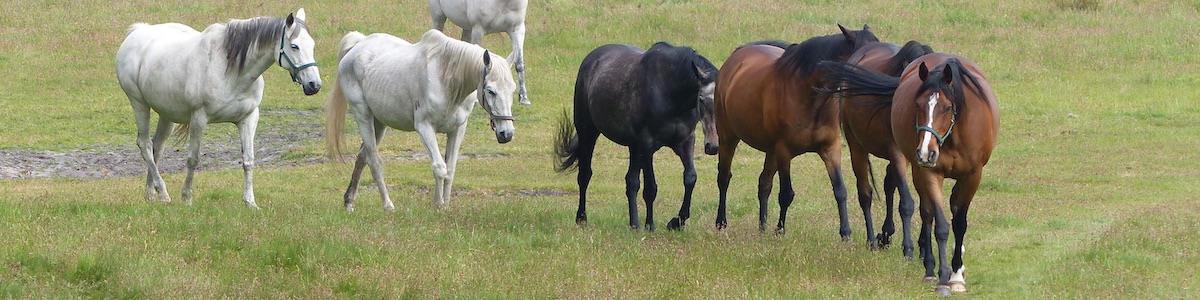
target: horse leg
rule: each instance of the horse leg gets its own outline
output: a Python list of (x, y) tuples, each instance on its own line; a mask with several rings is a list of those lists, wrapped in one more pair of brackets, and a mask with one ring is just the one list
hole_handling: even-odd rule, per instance
[(765, 233), (767, 213), (769, 195), (773, 188), (773, 177), (777, 171), (778, 165), (774, 151), (770, 151), (765, 154), (763, 168), (759, 176), (757, 197), (759, 205), (759, 231)]
[(255, 163), (254, 144), (254, 137), (259, 116), (259, 112), (256, 108), (247, 118), (236, 124), (238, 128), (242, 146), (242, 162), (244, 173), (244, 201), (248, 207), (255, 209), (260, 209), (256, 204), (254, 194), (252, 182), (253, 182), (253, 173), (252, 169)]
[[(360, 151), (360, 155), (369, 167), (373, 178), (381, 196), (384, 209), (388, 211), (394, 211), (394, 206), (389, 195), (383, 173), (382, 161), (378, 153), (378, 141), (374, 137), (383, 135), (378, 133), (375, 125), (379, 122), (368, 112), (364, 112), (356, 109), (354, 113), (356, 116), (356, 120), (362, 139), (362, 147)], [(360, 168), (356, 168), (360, 172)]]
[(482, 45), (483, 36), (487, 33), (485, 29), (480, 25), (476, 24), (469, 31), (464, 27), (463, 39), (468, 39), (469, 38), (468, 42), (472, 44), (478, 45)]
[[(889, 180), (886, 177), (890, 176), (893, 178), (890, 182), (898, 192), (899, 196), (899, 205), (898, 209), (901, 218), (903, 239), (902, 244), (902, 251), (905, 258), (909, 260), (913, 259), (913, 253), (912, 230), (911, 226), (915, 203), (909, 187), (907, 179), (904, 171), (907, 166), (905, 159), (902, 157), (892, 160), (888, 167), (888, 175), (885, 176), (885, 187)], [(889, 190), (887, 194), (889, 198), (888, 202), (890, 207), (892, 200), (892, 192)], [(889, 218), (891, 210), (889, 208)]]
[(509, 56), (508, 60), (514, 64), (518, 76), (519, 88), (518, 94), (520, 103), (526, 105), (531, 105), (528, 95), (526, 87), (525, 70), (525, 66), (523, 58), (523, 47), (525, 31), (524, 23), (521, 23), (511, 29), (508, 33), (510, 37), (513, 52)]
[(593, 130), (581, 130), (586, 128), (577, 128), (578, 148), (576, 149), (578, 156), (578, 166), (577, 183), (579, 187), (579, 198), (576, 217), (576, 224), (583, 225), (587, 224), (586, 201), (587, 190), (593, 173), (592, 164), (593, 153), (599, 134)]
[[(792, 157), (790, 153), (781, 143), (775, 152), (775, 161), (777, 165), (777, 170), (779, 174), (779, 179), (780, 189), (778, 202), (780, 207), (778, 223), (774, 234), (781, 235), (785, 233), (785, 224), (787, 211), (794, 199), (795, 194), (792, 184), (790, 173), (790, 169)], [(769, 190), (766, 192), (769, 194)]]
[(455, 174), (458, 157), (461, 144), (467, 129), (467, 123), (465, 122), (455, 130), (447, 134), (447, 141), (445, 158), (447, 162), (447, 178), (442, 183), (442, 197), (441, 201), (444, 205), (448, 205), (451, 197), (452, 187)]
[(690, 209), (692, 198), (693, 190), (697, 180), (697, 174), (693, 163), (694, 143), (694, 136), (690, 136), (686, 141), (671, 149), (679, 156), (683, 166), (683, 174), (684, 194), (682, 203), (678, 215), (669, 222), (668, 227), (669, 230), (681, 230), (687, 219), (690, 218)]
[(626, 185), (626, 194), (629, 212), (629, 225), (631, 229), (636, 230), (640, 229), (637, 202), (637, 195), (640, 183), (639, 176), (641, 167), (645, 158), (637, 145), (632, 145), (628, 147), (629, 149), (630, 163), (625, 177)]
[[(717, 215), (715, 219), (715, 226), (717, 230), (722, 230), (728, 227), (727, 214), (727, 194), (732, 175), (731, 170), (731, 162), (736, 152), (739, 141), (731, 134), (727, 134), (721, 133), (719, 136), (721, 139), (718, 146), (718, 166), (717, 183), (719, 191), (719, 205)], [(727, 136), (731, 138), (726, 139)]]
[(440, 5), (437, 1), (432, 1), (429, 9), (431, 17), (431, 28), (445, 33), (444, 27), (447, 16), (443, 12)]
[(187, 205), (191, 205), (193, 200), (192, 193), (192, 185), (195, 171), (198, 167), (199, 163), (200, 149), (200, 143), (202, 139), (204, 129), (207, 124), (207, 116), (203, 110), (199, 110), (192, 115), (188, 127), (189, 133), (189, 144), (187, 148), (190, 156), (187, 160), (187, 174), (182, 192), (183, 201)]
[(645, 228), (649, 231), (656, 231), (656, 226), (654, 220), (654, 205), (657, 195), (657, 185), (656, 178), (653, 167), (653, 150), (647, 148), (643, 151), (642, 168), (642, 175), (644, 179), (643, 197), (646, 205), (646, 215)]
[(441, 188), (449, 176), (446, 162), (438, 148), (438, 143), (435, 130), (429, 122), (418, 119), (416, 123), (416, 130), (426, 149), (431, 162), (432, 172), (436, 183), (434, 191), (433, 204), (439, 208), (445, 208), (446, 203), (442, 202), (444, 192)]
[(838, 208), (840, 223), (839, 235), (841, 236), (842, 241), (850, 241), (851, 230), (848, 219), (847, 196), (847, 192), (841, 174), (840, 162), (841, 163), (840, 143), (833, 143), (837, 146), (831, 146), (818, 153), (824, 162), (832, 187), (833, 192)]
[(953, 257), (951, 263), (951, 268), (954, 271), (949, 281), (949, 285), (952, 292), (966, 292), (966, 285), (964, 273), (965, 269), (962, 256), (965, 249), (965, 235), (968, 224), (967, 219), (969, 207), (979, 186), (981, 174), (977, 172), (966, 178), (961, 179), (956, 182), (951, 194), (950, 203), (950, 208), (952, 215), (952, 228), (956, 243), (953, 252)]
[[(872, 169), (871, 163), (869, 159), (869, 153), (860, 147), (850, 134), (846, 134), (850, 150), (852, 169), (855, 176), (858, 193), (858, 201), (863, 214), (866, 230), (866, 242), (869, 249), (872, 250), (880, 249), (886, 246), (885, 242), (888, 238), (884, 235), (876, 236), (874, 232), (873, 225), (872, 205), (874, 188)], [(885, 220), (885, 227), (884, 232), (887, 232), (887, 226), (888, 222)]]
[(897, 173), (894, 171), (895, 165), (890, 162), (886, 166), (884, 180), (883, 179), (885, 202), (885, 218), (882, 227), (877, 239), (881, 247), (886, 248), (891, 244), (890, 238), (895, 232), (895, 223), (894, 219), (895, 201), (893, 194), (897, 187)]
[[(360, 150), (356, 158), (350, 181), (344, 196), (344, 209), (348, 211), (353, 211), (360, 180), (363, 169), (366, 165), (368, 155), (364, 146), (360, 146)], [(387, 127), (376, 119), (374, 119), (374, 141), (378, 146), (387, 128)], [(394, 206), (387, 206), (385, 202), (385, 210), (390, 211), (394, 210)]]
[[(924, 264), (926, 268), (926, 280), (933, 276), (935, 265), (937, 269), (935, 292), (940, 296), (950, 296), (949, 278), (951, 274), (950, 267), (946, 254), (946, 245), (949, 235), (949, 225), (941, 205), (942, 201), (941, 187), (944, 179), (941, 174), (922, 168), (915, 168), (913, 176), (914, 184), (922, 198), (922, 217), (923, 221), (922, 234), (923, 241)], [(925, 235), (928, 231), (928, 223), (932, 223), (933, 238), (937, 243), (937, 263), (934, 262), (933, 251), (929, 240)]]
[[(156, 156), (149, 134), (150, 108), (144, 104), (131, 100), (138, 132), (136, 143), (147, 168), (146, 187), (145, 199), (148, 201), (153, 201), (160, 198), (164, 201), (171, 201), (166, 189), (165, 184), (157, 167), (158, 156)], [(155, 138), (158, 138), (161, 132), (165, 132), (162, 129), (164, 123), (168, 128), (173, 127), (173, 123), (160, 119), (158, 129), (155, 133)], [(169, 135), (168, 131), (165, 135)]]

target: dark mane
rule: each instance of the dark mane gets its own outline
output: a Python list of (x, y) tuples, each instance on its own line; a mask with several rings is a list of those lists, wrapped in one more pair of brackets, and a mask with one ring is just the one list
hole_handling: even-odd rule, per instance
[[(691, 47), (672, 45), (666, 42), (658, 42), (645, 52), (641, 63), (642, 71), (653, 77), (661, 78), (663, 82), (657, 83), (670, 91), (685, 91), (693, 94), (702, 85), (715, 80), (718, 68)], [(700, 78), (700, 81), (690, 80), (697, 77), (694, 66), (700, 68), (708, 74), (707, 78)], [(680, 101), (694, 100), (694, 97), (682, 97)], [(694, 105), (695, 101), (689, 102)]]
[(777, 72), (788, 74), (794, 74), (804, 77), (808, 77), (818, 70), (817, 63), (826, 60), (834, 60), (843, 61), (847, 58), (856, 50), (856, 46), (860, 46), (870, 42), (878, 42), (877, 38), (867, 29), (855, 31), (847, 31), (854, 37), (848, 37), (846, 33), (840, 33), (810, 38), (801, 43), (788, 46), (783, 54), (776, 62), (774, 66)]
[[(286, 18), (268, 17), (259, 17), (245, 20), (231, 20), (226, 26), (223, 49), (226, 55), (228, 70), (240, 70), (244, 67), (249, 52), (265, 45), (277, 47), (283, 34)], [(294, 19), (299, 28), (306, 28), (304, 22), (298, 19)], [(295, 30), (290, 38), (294, 38), (299, 30)]]
[(883, 73), (897, 76), (913, 61), (926, 54), (934, 53), (934, 50), (929, 46), (920, 43), (914, 40), (911, 40), (907, 43), (891, 58), (886, 62), (887, 68)]
[[(918, 97), (923, 94), (929, 91), (941, 91), (951, 98), (956, 108), (954, 114), (959, 114), (966, 104), (966, 97), (964, 87), (964, 82), (978, 93), (983, 94), (983, 89), (977, 78), (965, 69), (958, 59), (951, 58), (942, 64), (930, 69), (925, 81), (919, 87), (914, 97)], [(947, 83), (943, 80), (946, 71), (950, 72), (951, 83)]]

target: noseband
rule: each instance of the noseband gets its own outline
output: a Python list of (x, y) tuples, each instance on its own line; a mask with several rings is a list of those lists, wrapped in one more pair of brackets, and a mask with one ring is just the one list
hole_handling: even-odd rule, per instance
[(940, 135), (937, 130), (929, 126), (920, 125), (918, 121), (914, 120), (918, 134), (923, 131), (931, 133), (937, 140), (939, 147), (942, 146), (951, 133), (954, 126), (956, 120), (957, 110), (956, 106), (952, 105), (952, 109), (951, 122), (949, 127), (944, 135)]
[[(291, 58), (286, 54), (285, 50), (287, 39), (287, 28), (285, 25), (281, 37), (281, 41), (278, 53), (278, 61), (280, 66), (283, 67), (288, 68), (292, 81), (296, 83), (299, 83), (298, 73), (302, 70), (311, 67), (318, 66), (315, 61), (297, 66)], [(289, 66), (283, 66), (285, 61)]]

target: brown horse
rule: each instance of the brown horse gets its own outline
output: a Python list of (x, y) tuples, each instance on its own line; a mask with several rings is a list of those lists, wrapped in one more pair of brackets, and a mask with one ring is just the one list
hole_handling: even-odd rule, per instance
[[(980, 184), (983, 169), (988, 161), (996, 143), (999, 129), (999, 109), (996, 96), (984, 74), (974, 63), (963, 57), (951, 54), (935, 53), (923, 56), (910, 64), (899, 79), (851, 65), (839, 65), (850, 72), (833, 71), (847, 83), (841, 90), (848, 95), (891, 95), (891, 121), (893, 138), (907, 160), (915, 164), (912, 168), (914, 185), (921, 199), (920, 206), (922, 223), (919, 241), (927, 281), (937, 281), (937, 294), (950, 297), (952, 291), (966, 291), (962, 257), (969, 206)], [(949, 224), (942, 208), (945, 202), (942, 193), (944, 178), (952, 178), (956, 181), (948, 203), (953, 220)], [(956, 242), (951, 263), (947, 264), (945, 245), (952, 227)], [(939, 261), (935, 264), (930, 235), (937, 239)], [(939, 271), (934, 278), (935, 265)]]
[(818, 62), (825, 60), (845, 60), (860, 46), (879, 41), (867, 26), (857, 31), (851, 31), (839, 25), (840, 34), (811, 38), (801, 43), (784, 47), (782, 42), (756, 42), (737, 48), (721, 67), (716, 87), (715, 106), (719, 153), (718, 184), (720, 201), (716, 221), (717, 229), (727, 228), (726, 209), (727, 193), (731, 177), (730, 164), (739, 143), (743, 141), (752, 147), (765, 153), (763, 169), (758, 181), (759, 229), (765, 232), (767, 200), (772, 190), (772, 181), (777, 171), (780, 175), (779, 217), (776, 233), (784, 233), (787, 210), (794, 197), (790, 173), (790, 163), (794, 157), (807, 152), (817, 152), (825, 164), (837, 204), (840, 220), (839, 234), (843, 240), (849, 240), (850, 230), (846, 208), (846, 191), (840, 171), (841, 145), (839, 130), (838, 103), (826, 95), (818, 95), (813, 87), (825, 85), (824, 72), (817, 69)]
[[(890, 238), (895, 233), (894, 210), (894, 194), (898, 190), (903, 239), (902, 246), (904, 257), (912, 259), (913, 245), (911, 235), (911, 220), (914, 210), (914, 203), (907, 184), (906, 171), (907, 164), (902, 153), (893, 140), (890, 119), (890, 106), (875, 104), (886, 103), (891, 99), (878, 99), (885, 96), (856, 95), (842, 98), (841, 111), (843, 132), (849, 148), (853, 171), (856, 178), (859, 201), (863, 211), (867, 229), (867, 244), (872, 248), (885, 248), (890, 245)], [(871, 43), (858, 50), (845, 62), (892, 76), (898, 76), (910, 62), (922, 56), (933, 52), (932, 48), (915, 41), (911, 41), (902, 47), (892, 43)], [(874, 188), (870, 154), (889, 161), (884, 178), (884, 195), (886, 199), (886, 215), (882, 229), (878, 236), (873, 234), (873, 218), (871, 212)]]

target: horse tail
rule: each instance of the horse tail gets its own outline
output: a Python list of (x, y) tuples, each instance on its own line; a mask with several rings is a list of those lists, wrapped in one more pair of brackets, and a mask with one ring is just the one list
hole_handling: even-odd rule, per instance
[(126, 31), (126, 35), (128, 35), (136, 30), (140, 29), (144, 27), (150, 26), (151, 25), (147, 23), (143, 23), (139, 22), (140, 23), (135, 23), (130, 26)]
[(778, 40), (763, 40), (761, 41), (757, 41), (748, 43), (737, 47), (735, 50), (738, 49), (749, 46), (758, 45), (772, 46), (777, 47), (782, 49), (786, 49), (792, 44), (784, 41)]
[(822, 95), (830, 95), (836, 93), (841, 93), (846, 96), (853, 96), (862, 95), (892, 97), (899, 84), (899, 77), (888, 75), (850, 63), (835, 61), (823, 61), (819, 63), (819, 67), (830, 71), (825, 80), (829, 82), (841, 82), (840, 87), (833, 89), (822, 87), (813, 88)]
[[(326, 103), (325, 108), (326, 130), (325, 135), (327, 152), (327, 156), (337, 161), (342, 161), (343, 138), (345, 123), (345, 116), (347, 112), (347, 101), (339, 79), (335, 82), (329, 98)], [(366, 36), (356, 31), (352, 31), (345, 36), (340, 43), (338, 59), (339, 64), (347, 53), (360, 41)]]
[(578, 167), (577, 163), (579, 158), (578, 154), (579, 142), (578, 137), (574, 131), (574, 124), (565, 108), (559, 123), (558, 132), (556, 137), (554, 146), (555, 158), (555, 168), (557, 172), (562, 172), (574, 169)]

